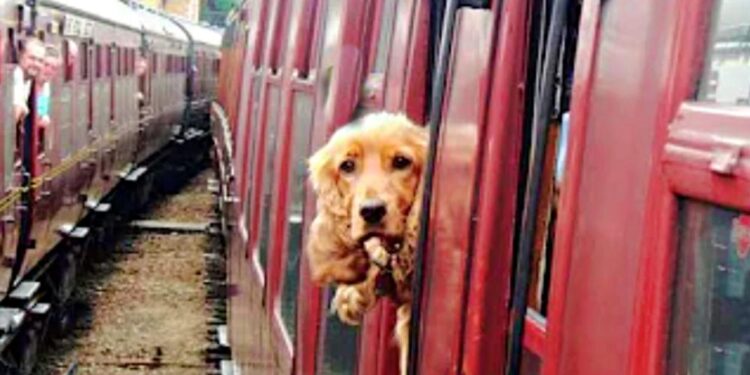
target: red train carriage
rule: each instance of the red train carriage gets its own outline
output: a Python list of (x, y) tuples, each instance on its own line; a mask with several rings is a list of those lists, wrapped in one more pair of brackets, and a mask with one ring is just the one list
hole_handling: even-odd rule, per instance
[(750, 94), (750, 3), (740, 0), (645, 1), (635, 5), (625, 0), (474, 1), (378, 0), (244, 1), (224, 39), (219, 106), (215, 106), (215, 130), (229, 243), (230, 333), (235, 364), (243, 373), (394, 374), (399, 370), (392, 336), (393, 306), (383, 300), (359, 328), (345, 327), (327, 312), (330, 293), (311, 284), (302, 250), (314, 211), (313, 199), (305, 182), (305, 160), (339, 126), (368, 111), (404, 112), (412, 119), (429, 125), (434, 142), (426, 178), (430, 191), (414, 289), (418, 302), (412, 325), (411, 373), (590, 375), (613, 374), (741, 374), (750, 371), (750, 328), (744, 324), (750, 227), (746, 165)]

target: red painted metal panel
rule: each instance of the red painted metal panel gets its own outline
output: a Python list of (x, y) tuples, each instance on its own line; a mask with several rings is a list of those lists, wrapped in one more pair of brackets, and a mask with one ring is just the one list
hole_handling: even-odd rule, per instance
[(384, 107), (390, 111), (396, 111), (403, 110), (402, 105), (406, 81), (405, 77), (409, 69), (410, 58), (413, 49), (412, 44), (412, 35), (413, 23), (415, 19), (414, 15), (418, 8), (419, 0), (408, 0), (406, 1), (398, 1), (396, 5), (396, 13), (393, 32), (390, 47), (390, 57), (388, 67), (385, 73), (384, 95)]
[[(430, 0), (416, 0), (411, 19), (410, 34), (408, 69), (405, 70), (402, 99), (400, 100), (403, 111), (412, 119), (418, 123), (425, 123), (425, 102), (430, 99), (425, 97), (425, 89), (427, 82), (428, 41), (429, 39), (429, 14)], [(401, 34), (399, 32), (400, 29), (397, 23), (397, 32), (394, 43), (397, 45)], [(396, 66), (393, 71), (400, 68)], [(387, 97), (392, 96), (388, 92)], [(390, 106), (387, 101), (386, 106)]]
[(642, 246), (647, 240), (644, 230), (651, 208), (648, 202), (650, 171), (654, 164), (653, 147), (659, 135), (674, 39), (675, 9), (665, 1), (653, 1), (638, 8), (625, 1), (609, 1), (601, 11), (595, 1), (585, 5), (582, 23), (573, 103), (569, 168), (564, 182), (556, 244), (557, 258), (553, 273), (549, 355), (544, 374), (627, 374), (635, 309), (639, 303), (636, 278)]
[[(497, 51), (495, 57), (490, 97), (490, 103), (498, 103), (489, 107), (487, 125), (482, 139), (484, 151), (478, 199), (481, 203), (477, 209), (476, 243), (471, 265), (470, 285), (465, 322), (463, 370), (464, 374), (500, 374), (504, 371), (507, 329), (513, 254), (513, 238), (516, 208), (525, 93), (528, 19), (527, 12), (529, 4), (525, 1), (505, 1), (502, 9), (495, 10), (502, 15), (497, 36)], [(532, 333), (540, 330), (526, 330), (527, 337), (536, 337)], [(543, 339), (534, 342), (543, 345)]]
[(460, 368), (467, 267), (472, 246), (474, 207), (474, 190), (466, 187), (475, 186), (479, 165), (481, 127), (484, 121), (488, 95), (490, 51), (493, 45), (491, 35), (494, 17), (491, 11), (462, 9), (458, 12), (450, 74), (447, 81), (445, 113), (436, 163), (435, 178), (436, 184), (433, 188), (432, 211), (429, 246), (425, 253), (425, 268), (423, 309), (428, 313), (422, 315), (421, 327), (419, 368), (421, 373), (430, 374), (454, 373)]

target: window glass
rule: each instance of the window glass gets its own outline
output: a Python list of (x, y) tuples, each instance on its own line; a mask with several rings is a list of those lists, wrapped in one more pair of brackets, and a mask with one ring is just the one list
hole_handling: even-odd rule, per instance
[(668, 361), (669, 374), (736, 375), (750, 374), (750, 321), (748, 313), (750, 304), (750, 215), (700, 202), (687, 200), (680, 203), (678, 236), (679, 240), (676, 275), (671, 323), (670, 353)]
[(387, 66), (391, 41), (394, 29), (397, 11), (396, 13), (397, 0), (384, 0), (382, 5), (383, 7), (380, 23), (375, 62), (371, 72), (376, 73), (381, 73), (385, 72)]
[(81, 77), (84, 81), (89, 78), (90, 52), (88, 47), (88, 43), (83, 42), (80, 49), (79, 53), (81, 56), (81, 65), (80, 63), (81, 71)]
[[(307, 1), (293, 0), (291, 2), (291, 7), (289, 15), (290, 23), (296, 16), (297, 24), (296, 34), (292, 37), (288, 37), (286, 43), (286, 56), (294, 56), (294, 49), (299, 45), (297, 44), (304, 41), (305, 36), (301, 34), (310, 22), (314, 22), (315, 18), (305, 14), (298, 14), (301, 10), (303, 3), (307, 4)], [(301, 68), (295, 65), (305, 65), (295, 60), (295, 64), (294, 68), (299, 69)], [(307, 46), (299, 46), (303, 48)]]
[[(4, 171), (4, 189), (10, 188), (12, 182), (15, 145), (16, 139), (16, 125), (13, 116), (12, 106), (13, 98), (12, 79), (4, 79), (2, 82), (2, 90), (0, 90), (0, 97), (2, 97), (2, 109), (0, 113), (2, 120), (3, 140), (3, 155), (4, 161), (3, 165)], [(7, 75), (11, 66), (3, 67)]]
[(288, 38), (287, 25), (284, 25), (285, 19), (285, 13), (287, 10), (287, 6), (288, 2), (284, 1), (285, 2), (279, 2), (277, 7), (276, 22), (274, 33), (272, 40), (272, 58), (271, 67), (275, 73), (276, 72), (283, 67), (286, 54), (285, 42)]
[(107, 78), (112, 76), (113, 68), (113, 55), (114, 47), (107, 47), (106, 60), (106, 74)]
[(121, 56), (122, 50), (120, 47), (116, 47), (114, 50), (113, 66), (114, 72), (117, 77), (122, 76), (122, 60)]
[(249, 228), (249, 223), (251, 211), (251, 206), (253, 199), (253, 186), (252, 181), (254, 180), (255, 152), (257, 141), (259, 109), (260, 91), (262, 84), (262, 80), (256, 77), (252, 81), (253, 86), (252, 91), (252, 105), (250, 109), (251, 113), (248, 115), (250, 120), (246, 125), (250, 134), (247, 155), (248, 160), (247, 165), (247, 175), (246, 180), (248, 181), (247, 186), (244, 210), (244, 216)]
[(64, 41), (62, 44), (63, 64), (64, 64), (63, 69), (64, 78), (64, 82), (71, 82), (74, 78), (74, 65), (72, 62), (72, 58), (70, 52), (70, 46), (68, 41)]
[(286, 246), (286, 258), (281, 300), (281, 313), (287, 331), (293, 342), (296, 336), (296, 322), (297, 294), (299, 282), (299, 269), (304, 224), (303, 223), (306, 186), (306, 159), (309, 153), (309, 139), (313, 121), (313, 101), (310, 95), (298, 94), (295, 101), (293, 119), (293, 140), (290, 171), (289, 196), (289, 201), (287, 217), (288, 239)]
[(15, 32), (14, 28), (7, 28), (7, 44), (5, 47), (5, 57), (4, 62), (8, 64), (13, 64), (17, 63), (17, 52), (16, 43)]
[(718, 0), (714, 14), (713, 28), (707, 47), (708, 54), (698, 96), (698, 100), (733, 105), (750, 105), (750, 1), (744, 0)]
[(127, 49), (123, 48), (119, 50), (119, 71), (121, 76), (126, 76), (127, 74), (126, 61), (126, 57)]
[(278, 132), (280, 93), (279, 88), (272, 86), (268, 90), (268, 111), (267, 128), (265, 138), (265, 154), (262, 181), (263, 183), (259, 240), (259, 257), (260, 263), (264, 270), (266, 269), (268, 254), (268, 249), (270, 245), (270, 225), (272, 221), (272, 215), (271, 208), (275, 176), (276, 154), (276, 140)]
[(128, 66), (128, 70), (129, 74), (134, 74), (135, 70), (135, 61), (136, 51), (133, 47), (128, 49), (129, 53)]
[(103, 69), (102, 68), (102, 48), (100, 45), (96, 45), (95, 48), (95, 78), (101, 78)]

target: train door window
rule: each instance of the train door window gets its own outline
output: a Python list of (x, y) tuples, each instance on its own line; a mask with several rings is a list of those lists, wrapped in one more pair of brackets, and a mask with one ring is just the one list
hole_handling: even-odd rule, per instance
[(289, 170), (290, 175), (288, 187), (289, 191), (289, 202), (287, 216), (287, 228), (286, 263), (281, 295), (281, 316), (293, 343), (296, 335), (296, 317), (297, 295), (299, 283), (299, 270), (303, 233), (304, 206), (306, 199), (306, 172), (307, 168), (306, 159), (310, 150), (310, 138), (313, 121), (312, 117), (314, 104), (312, 96), (299, 93), (295, 97), (293, 113), (293, 131), (291, 163)]
[(382, 0), (381, 5), (379, 23), (377, 27), (378, 33), (375, 46), (374, 62), (370, 71), (373, 73), (384, 73), (387, 67), (388, 61), (390, 54), (390, 47), (395, 25), (398, 1), (396, 0)]
[(121, 76), (126, 76), (128, 75), (127, 66), (127, 62), (128, 48), (122, 48), (120, 49), (119, 58), (119, 69)]
[(116, 47), (115, 50), (114, 55), (115, 66), (114, 71), (115, 69), (115, 75), (120, 78), (123, 74), (122, 69), (123, 68), (122, 64), (122, 60), (121, 56), (122, 52), (122, 48), (120, 47)]
[[(246, 145), (247, 155), (247, 166), (254, 166), (256, 154), (255, 150), (259, 143), (258, 135), (259, 126), (257, 126), (259, 115), (259, 110), (260, 92), (263, 80), (256, 77), (252, 82), (252, 105), (247, 117), (252, 119), (248, 121), (246, 126), (249, 127), (250, 136), (246, 137), (248, 144)], [(243, 216), (249, 222), (253, 199), (252, 198), (254, 193), (252, 183), (247, 183), (243, 192), (245, 193), (245, 203), (243, 208), (244, 212)], [(252, 167), (248, 167), (246, 180), (251, 182), (256, 171), (252, 170)]]
[(103, 69), (103, 62), (102, 46), (100, 45), (96, 45), (95, 48), (95, 78), (98, 78), (97, 79), (102, 77)]
[(293, 15), (299, 14), (300, 19), (297, 22), (298, 28), (294, 37), (288, 39), (288, 49), (290, 54), (294, 53), (294, 67), (296, 76), (303, 79), (308, 77), (310, 70), (314, 69), (311, 63), (313, 58), (312, 53), (316, 44), (314, 43), (315, 27), (319, 17), (314, 16), (320, 3), (316, 1), (307, 2), (305, 1), (293, 1), (292, 9), (289, 14)]
[[(2, 128), (4, 133), (3, 142), (4, 154), (3, 152), (4, 184), (3, 188), (10, 188), (12, 181), (15, 151), (16, 133), (16, 125), (13, 116), (13, 112), (9, 109), (13, 100), (13, 90), (10, 89), (11, 81), (5, 78), (0, 94), (3, 99), (3, 109), (0, 113), (2, 113)], [(4, 66), (1, 68), (6, 71), (16, 62), (16, 46), (14, 30), (10, 27), (7, 31), (7, 44), (5, 47), (5, 55)]]
[(120, 48), (119, 53), (118, 59), (119, 63), (119, 72), (121, 76), (127, 76), (126, 57), (127, 52), (128, 48)]
[(276, 164), (276, 141), (278, 133), (280, 102), (280, 89), (275, 86), (268, 86), (268, 101), (267, 128), (265, 141), (265, 154), (262, 181), (263, 179), (262, 193), (260, 229), (259, 238), (259, 248), (258, 258), (262, 267), (266, 269), (270, 239), (271, 207), (273, 194), (272, 190)]
[(135, 73), (135, 69), (136, 51), (134, 48), (130, 48), (129, 51), (128, 70), (130, 75), (132, 75)]
[(63, 70), (64, 78), (64, 82), (71, 82), (74, 78), (74, 70), (75, 66), (73, 56), (71, 55), (70, 46), (71, 42), (66, 40), (62, 45), (62, 49), (64, 65)]
[(88, 43), (82, 41), (80, 50), (81, 58), (81, 62), (80, 66), (81, 70), (81, 79), (86, 81), (89, 77), (89, 70), (90, 62), (89, 47)]
[(108, 46), (107, 48), (106, 46), (105, 57), (105, 76), (109, 78), (110, 77), (112, 77), (113, 69), (113, 53), (114, 47), (110, 46)]
[(704, 73), (699, 86), (698, 97), (700, 101), (732, 105), (750, 105), (750, 50), (748, 46), (750, 42), (750, 8), (745, 0), (727, 0), (716, 2), (721, 6), (715, 11), (716, 23), (709, 41), (708, 55), (704, 67)]
[(5, 57), (4, 62), (7, 64), (12, 64), (16, 63), (18, 58), (17, 53), (18, 53), (15, 35), (15, 28), (7, 28), (7, 37), (6, 41), (7, 41), (5, 49)]
[(270, 68), (272, 73), (276, 75), (284, 62), (285, 54), (286, 50), (284, 41), (287, 37), (287, 25), (286, 18), (288, 1), (280, 1), (276, 3), (277, 5), (274, 29), (271, 36), (271, 55)]

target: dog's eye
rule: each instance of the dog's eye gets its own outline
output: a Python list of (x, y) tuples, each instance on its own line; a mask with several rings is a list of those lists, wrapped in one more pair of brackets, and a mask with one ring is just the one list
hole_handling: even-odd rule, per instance
[(412, 161), (408, 158), (399, 155), (395, 157), (392, 161), (392, 167), (397, 170), (402, 170), (407, 168), (412, 165)]
[(339, 166), (339, 170), (344, 173), (348, 174), (354, 172), (356, 166), (353, 160), (344, 160)]

